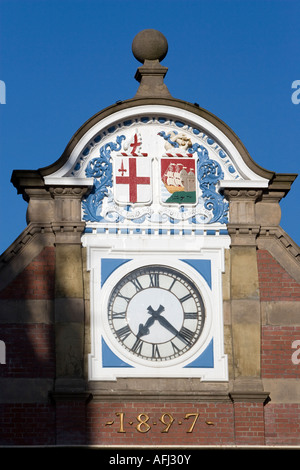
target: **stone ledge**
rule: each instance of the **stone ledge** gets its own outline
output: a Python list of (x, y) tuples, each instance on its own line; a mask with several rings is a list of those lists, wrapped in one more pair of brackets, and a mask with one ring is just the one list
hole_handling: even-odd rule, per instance
[(296, 378), (286, 378), (282, 379), (278, 378), (272, 379), (262, 379), (264, 387), (270, 390), (270, 394), (271, 404), (284, 404), (291, 403), (300, 404), (300, 380)]
[(300, 309), (300, 302), (290, 301), (261, 301), (262, 323), (263, 326), (267, 325), (276, 326), (300, 326), (300, 317), (299, 313)]
[(51, 392), (53, 391), (49, 392), (49, 397), (53, 403), (56, 403), (68, 401), (75, 401), (88, 402), (92, 399), (92, 395), (88, 392)]
[(269, 392), (262, 391), (260, 392), (242, 391), (244, 392), (231, 392), (229, 395), (233, 403), (244, 402), (253, 402), (266, 404), (269, 400)]
[(145, 402), (179, 402), (183, 403), (198, 402), (231, 402), (228, 393), (222, 392), (217, 393), (216, 391), (206, 392), (196, 392), (174, 391), (154, 392), (146, 390), (134, 392), (130, 391), (118, 391), (113, 393), (105, 392), (97, 392), (91, 391), (91, 395), (93, 396), (93, 402)]

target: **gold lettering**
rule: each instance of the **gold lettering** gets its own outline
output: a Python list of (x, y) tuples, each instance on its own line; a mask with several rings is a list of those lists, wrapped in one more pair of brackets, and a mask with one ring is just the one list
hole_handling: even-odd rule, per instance
[(189, 420), (188, 419), (193, 416), (195, 418), (191, 426), (186, 432), (188, 433), (192, 433), (197, 420), (199, 416), (199, 413), (189, 413), (191, 414), (186, 414), (184, 419), (185, 419)]
[(118, 431), (116, 432), (121, 433), (126, 433), (126, 431), (124, 429), (124, 413), (122, 412), (116, 412), (115, 414), (120, 417), (120, 426)]
[[(168, 433), (171, 426), (174, 421), (174, 419), (171, 414), (167, 413), (164, 413), (159, 420), (167, 427), (165, 429), (160, 432), (164, 433)], [(169, 418), (166, 422), (165, 418), (167, 417)]]
[(145, 413), (140, 413), (137, 417), (138, 422), (139, 422), (137, 426), (136, 427), (137, 431), (141, 433), (145, 433), (149, 431), (151, 427), (150, 426), (148, 423), (149, 419), (150, 419), (148, 415)]

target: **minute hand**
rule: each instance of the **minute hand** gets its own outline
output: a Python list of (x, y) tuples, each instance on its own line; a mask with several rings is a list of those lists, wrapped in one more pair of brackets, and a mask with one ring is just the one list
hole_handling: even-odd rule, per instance
[(187, 338), (184, 336), (174, 327), (169, 322), (166, 318), (159, 316), (157, 319), (159, 323), (167, 329), (173, 334), (181, 339), (184, 343), (189, 344), (190, 344)]
[(179, 331), (170, 323), (169, 322), (165, 317), (159, 316), (155, 319), (157, 319), (157, 321), (169, 331), (176, 336), (179, 334)]

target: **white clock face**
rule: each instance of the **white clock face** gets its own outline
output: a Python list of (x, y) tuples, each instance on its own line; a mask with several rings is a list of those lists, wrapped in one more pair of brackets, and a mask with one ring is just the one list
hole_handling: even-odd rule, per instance
[(108, 304), (108, 323), (114, 337), (124, 349), (134, 356), (153, 362), (170, 361), (187, 353), (197, 342), (203, 329), (205, 318), (205, 313), (203, 301), (199, 291), (193, 281), (182, 273), (170, 267), (156, 265), (140, 267), (127, 274), (117, 283), (110, 296)]

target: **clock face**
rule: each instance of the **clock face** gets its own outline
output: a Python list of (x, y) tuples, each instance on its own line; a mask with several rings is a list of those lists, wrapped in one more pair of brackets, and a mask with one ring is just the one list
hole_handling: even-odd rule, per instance
[(205, 318), (205, 313), (203, 301), (198, 289), (191, 279), (180, 272), (170, 267), (156, 265), (154, 266), (144, 266), (134, 270), (123, 277), (114, 288), (110, 296), (108, 304), (108, 322), (113, 335), (122, 347), (131, 354), (147, 361), (154, 362), (169, 361), (184, 355), (195, 345), (200, 336), (203, 329)]

